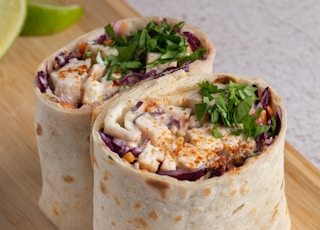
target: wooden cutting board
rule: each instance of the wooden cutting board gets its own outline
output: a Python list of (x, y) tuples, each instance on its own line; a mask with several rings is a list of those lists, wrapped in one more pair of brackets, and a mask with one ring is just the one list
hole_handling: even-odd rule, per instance
[[(10, 230), (19, 229), (23, 230), (46, 229), (56, 229), (45, 217), (40, 211), (37, 204), (41, 189), (41, 173), (33, 125), (35, 106), (35, 96), (33, 90), (33, 79), (37, 65), (48, 55), (80, 35), (88, 32), (107, 23), (121, 18), (137, 16), (136, 12), (126, 5), (125, 1), (104, 0), (106, 1), (96, 0), (90, 1), (81, 0), (72, 2), (77, 2), (85, 8), (85, 13), (81, 20), (74, 26), (56, 35), (37, 37), (20, 37), (5, 58), (0, 61), (0, 189), (0, 229)], [(297, 151), (290, 144), (286, 143), (285, 150), (285, 173), (287, 197), (292, 220), (292, 229), (296, 230), (305, 229), (320, 229), (320, 172)]]

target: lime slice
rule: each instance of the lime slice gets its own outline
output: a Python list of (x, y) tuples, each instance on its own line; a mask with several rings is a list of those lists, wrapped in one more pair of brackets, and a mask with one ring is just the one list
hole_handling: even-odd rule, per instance
[(1, 33), (0, 40), (0, 57), (1, 59), (13, 43), (20, 32), (24, 22), (26, 14), (26, 0), (0, 0), (0, 29)]
[(62, 5), (52, 4), (52, 2), (44, 1), (28, 1), (27, 6), (27, 15), (25, 23), (21, 32), (21, 35), (33, 36), (38, 35), (47, 35), (56, 33), (61, 31), (69, 27), (79, 20), (83, 13), (83, 8), (78, 5)]

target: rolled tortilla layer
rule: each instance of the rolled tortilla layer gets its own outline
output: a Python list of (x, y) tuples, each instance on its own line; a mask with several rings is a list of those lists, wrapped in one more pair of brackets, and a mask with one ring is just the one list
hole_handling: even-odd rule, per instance
[[(61, 102), (51, 94), (44, 90), (43, 87), (50, 79), (40, 79), (38, 75), (35, 80), (36, 108), (35, 121), (36, 137), (39, 153), (42, 172), (42, 191), (39, 201), (39, 205), (41, 209), (52, 222), (61, 229), (92, 229), (92, 224), (93, 206), (92, 202), (93, 178), (92, 169), (90, 161), (90, 143), (91, 121), (93, 114), (99, 114), (98, 106), (113, 99), (118, 93), (101, 102), (84, 105), (78, 108), (69, 108), (66, 104)], [(102, 27), (80, 37), (51, 55), (44, 60), (37, 69), (37, 73), (48, 74), (52, 72), (54, 67), (57, 63), (56, 59), (61, 53), (70, 54), (78, 49), (80, 44), (99, 39), (106, 34), (106, 30)], [(190, 64), (189, 72), (197, 71), (202, 72), (211, 72), (215, 53), (215, 49), (209, 38), (205, 34), (195, 27), (186, 23), (183, 28), (192, 32), (200, 41), (202, 46), (207, 48), (206, 59), (196, 61)], [(164, 19), (161, 17), (150, 17), (142, 18), (123, 19), (112, 23), (113, 26), (122, 25), (121, 34), (126, 34), (146, 26), (148, 22), (153, 20), (158, 22)], [(172, 25), (180, 21), (177, 19), (167, 18), (166, 21)]]
[[(284, 169), (284, 149), (286, 125), (286, 111), (279, 96), (269, 87), (271, 95), (271, 106), (274, 111), (278, 107), (282, 110), (281, 129), (271, 145), (264, 148), (261, 154), (247, 158), (242, 166), (234, 168), (220, 176), (195, 181), (181, 180), (147, 171), (138, 169), (110, 149), (101, 138), (101, 130), (123, 129), (124, 115), (139, 103), (148, 100), (161, 100), (194, 91), (199, 91), (198, 84), (205, 81), (224, 83), (231, 81), (238, 83), (243, 83), (257, 86), (260, 91), (264, 89), (269, 85), (260, 79), (224, 74), (198, 74), (187, 78), (173, 79), (158, 79), (152, 84), (146, 83), (143, 88), (136, 87), (109, 103), (108, 108), (101, 112), (93, 125), (92, 134), (92, 142), (93, 146), (92, 157), (94, 172), (94, 229), (233, 229), (290, 229), (290, 221), (285, 194)], [(184, 101), (184, 97), (176, 104), (181, 106), (180, 102)]]

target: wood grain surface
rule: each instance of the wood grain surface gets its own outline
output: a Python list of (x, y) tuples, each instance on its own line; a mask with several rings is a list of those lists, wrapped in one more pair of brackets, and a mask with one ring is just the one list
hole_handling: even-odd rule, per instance
[[(121, 18), (139, 15), (123, 1), (103, 0), (88, 1), (84, 0), (65, 1), (78, 3), (85, 8), (85, 14), (77, 24), (66, 30), (55, 35), (36, 37), (19, 37), (7, 55), (0, 62), (0, 229), (15, 230), (56, 229), (45, 217), (38, 208), (38, 200), (41, 189), (41, 172), (35, 139), (34, 126), (35, 97), (33, 89), (33, 80), (36, 67), (46, 56), (75, 38), (107, 23)], [(296, 230), (305, 229), (320, 229), (320, 172), (288, 143), (286, 143), (285, 154), (285, 169), (286, 191), (292, 222), (292, 229)]]

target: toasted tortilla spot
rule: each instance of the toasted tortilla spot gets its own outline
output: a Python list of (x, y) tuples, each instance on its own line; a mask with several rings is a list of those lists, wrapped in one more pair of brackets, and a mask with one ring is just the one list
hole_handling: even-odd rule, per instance
[(100, 190), (105, 196), (107, 193), (107, 189), (105, 185), (101, 180), (100, 183)]
[(142, 218), (137, 218), (129, 220), (128, 219), (128, 223), (132, 225), (134, 228), (139, 229), (147, 229), (149, 228), (147, 222)]
[(238, 190), (239, 189), (234, 189), (230, 191), (230, 195), (232, 196), (236, 194)]
[(94, 167), (94, 165), (98, 168), (99, 168), (98, 165), (98, 163), (94, 155), (95, 154), (91, 154), (91, 163)]
[(141, 206), (141, 203), (135, 203), (133, 207), (133, 208), (137, 210), (141, 208), (142, 204)]
[(194, 213), (200, 213), (201, 211), (201, 209), (199, 208), (195, 208), (194, 211)]
[(181, 194), (180, 192), (181, 196), (181, 199), (185, 200), (187, 197), (187, 191), (188, 190), (185, 189), (181, 190)]
[(256, 212), (257, 211), (256, 208), (254, 208), (250, 210), (248, 214), (250, 215), (254, 215)]
[(116, 204), (116, 205), (120, 206), (120, 201), (118, 197), (116, 196), (115, 195), (114, 200)]
[(284, 188), (285, 182), (283, 177), (282, 180), (280, 187), (281, 192)]
[(36, 134), (39, 136), (41, 136), (43, 132), (43, 131), (42, 127), (40, 123), (37, 123), (36, 128)]
[(250, 190), (248, 186), (247, 187), (247, 183), (246, 183), (242, 185), (241, 184), (240, 190), (240, 194), (247, 194), (249, 191)]
[(105, 209), (104, 205), (101, 205), (101, 210), (104, 210)]
[(54, 205), (52, 211), (54, 215), (59, 216), (60, 214), (60, 213), (57, 207)]
[(159, 220), (158, 219), (158, 215), (156, 211), (154, 209), (153, 211), (151, 211), (147, 214), (149, 215), (147, 216), (155, 221)]
[(206, 196), (210, 195), (211, 193), (211, 188), (205, 188), (202, 192), (203, 195)]
[(117, 224), (113, 221), (112, 220), (111, 224), (114, 228), (116, 225)]
[(232, 215), (233, 215), (240, 210), (245, 206), (245, 204), (241, 204), (240, 206), (235, 209), (232, 213)]
[(64, 181), (67, 183), (71, 183), (74, 182), (74, 178), (72, 176), (66, 175), (67, 176), (62, 176)]
[(111, 176), (107, 170), (106, 169), (103, 173), (103, 180), (109, 180), (107, 179), (111, 178)]
[(275, 221), (275, 217), (278, 215), (279, 211), (279, 207), (280, 203), (278, 202), (274, 207), (273, 213), (271, 218), (271, 222), (274, 222)]
[(159, 192), (162, 198), (165, 199), (166, 197), (166, 191), (170, 188), (170, 184), (166, 182), (158, 180), (152, 179), (148, 179), (145, 181), (147, 185), (148, 185), (152, 188)]
[(175, 222), (180, 222), (182, 220), (182, 216), (180, 215), (178, 216), (177, 216), (174, 218)]

